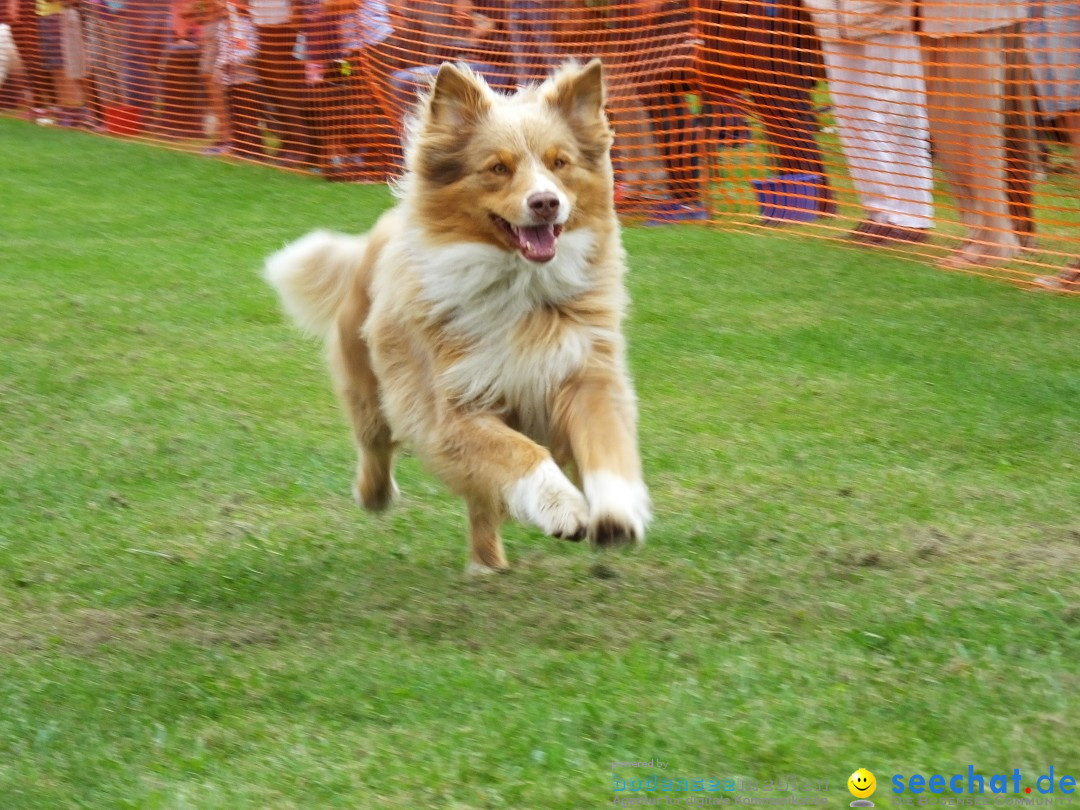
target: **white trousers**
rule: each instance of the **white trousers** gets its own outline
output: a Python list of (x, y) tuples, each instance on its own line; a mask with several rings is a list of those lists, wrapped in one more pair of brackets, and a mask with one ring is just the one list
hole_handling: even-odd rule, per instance
[(933, 227), (932, 176), (925, 83), (917, 35), (910, 32), (898, 32), (856, 41), (823, 40), (823, 49), (839, 137), (857, 194), (870, 219), (890, 225), (911, 228)]

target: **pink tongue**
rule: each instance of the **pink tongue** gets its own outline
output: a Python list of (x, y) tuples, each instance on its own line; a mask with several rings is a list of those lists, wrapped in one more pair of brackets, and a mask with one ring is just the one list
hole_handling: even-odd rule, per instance
[(519, 227), (517, 231), (518, 245), (523, 255), (531, 261), (542, 262), (549, 261), (555, 257), (557, 239), (553, 225), (543, 225), (541, 226)]

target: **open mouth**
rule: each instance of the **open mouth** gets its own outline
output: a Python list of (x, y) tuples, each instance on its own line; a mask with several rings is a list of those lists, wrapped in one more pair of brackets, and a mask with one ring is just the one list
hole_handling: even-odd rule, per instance
[(548, 262), (556, 256), (557, 240), (563, 229), (562, 225), (552, 223), (526, 226), (516, 226), (496, 215), (491, 214), (492, 220), (508, 237), (526, 259), (536, 262)]

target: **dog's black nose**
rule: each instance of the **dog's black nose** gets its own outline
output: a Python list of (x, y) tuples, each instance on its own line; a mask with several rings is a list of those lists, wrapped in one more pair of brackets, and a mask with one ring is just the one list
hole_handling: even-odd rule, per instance
[(527, 203), (531, 211), (537, 216), (544, 220), (550, 221), (555, 219), (559, 211), (560, 203), (558, 196), (551, 192), (539, 192), (532, 195), (528, 198)]

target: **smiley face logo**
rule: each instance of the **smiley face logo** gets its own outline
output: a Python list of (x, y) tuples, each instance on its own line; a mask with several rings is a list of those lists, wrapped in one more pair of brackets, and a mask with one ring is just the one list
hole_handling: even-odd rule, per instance
[(876, 789), (876, 779), (872, 773), (864, 768), (860, 768), (852, 773), (847, 782), (848, 788), (852, 795), (860, 799), (867, 798), (873, 794)]

